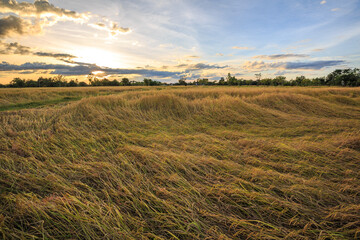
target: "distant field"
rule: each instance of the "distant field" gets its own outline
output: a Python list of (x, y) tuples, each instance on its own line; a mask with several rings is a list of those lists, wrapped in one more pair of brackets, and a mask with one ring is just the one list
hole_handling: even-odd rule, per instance
[(324, 239), (360, 239), (360, 88), (212, 87), (105, 87), (99, 88), (27, 89), (0, 89), (0, 238), (7, 239)]
[(88, 97), (101, 96), (115, 94), (132, 91), (149, 90), (144, 87), (79, 87), (75, 88), (26, 88), (20, 89), (16, 88), (12, 89), (0, 89), (0, 111), (14, 110), (32, 108), (41, 107), (74, 101), (84, 98)]

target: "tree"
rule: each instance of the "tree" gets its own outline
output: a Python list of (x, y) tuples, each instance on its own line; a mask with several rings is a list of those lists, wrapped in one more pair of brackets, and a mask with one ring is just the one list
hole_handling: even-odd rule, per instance
[(178, 80), (179, 85), (183, 85), (186, 86), (187, 85), (186, 78), (182, 78)]
[(89, 73), (88, 78), (87, 76), (89, 82), (91, 86), (103, 86), (103, 84), (101, 80), (100, 80), (96, 77), (94, 76), (96, 75), (90, 74)]
[(355, 86), (360, 86), (360, 70), (357, 68), (352, 69), (348, 68), (350, 69), (343, 69), (345, 70), (338, 69), (329, 74), (326, 78), (326, 85)]
[(226, 84), (225, 81), (224, 77), (221, 77), (221, 78), (218, 83), (218, 85), (225, 85)]
[(15, 78), (11, 81), (10, 86), (11, 87), (18, 88), (22, 88), (26, 86), (25, 80), (19, 78)]
[(340, 85), (342, 84), (338, 81), (340, 80), (339, 77), (342, 73), (342, 70), (338, 69), (329, 74), (328, 75), (326, 78), (326, 85)]
[(338, 80), (341, 84), (343, 86), (359, 86), (360, 80), (360, 70), (356, 68), (354, 69), (347, 69), (343, 70), (342, 74), (339, 77), (338, 75), (339, 80)]
[(121, 84), (124, 86), (130, 86), (131, 84), (129, 79), (128, 78), (124, 78), (121, 80)]
[(297, 86), (303, 86), (303, 83), (305, 80), (306, 79), (305, 76), (298, 76), (297, 78), (296, 76), (295, 82)]
[(158, 86), (162, 84), (161, 82), (157, 81), (153, 81), (152, 79), (144, 78), (144, 79), (143, 81), (145, 86)]
[(91, 74), (88, 74), (87, 78), (90, 84), (91, 86), (92, 84), (92, 83), (96, 77), (95, 76), (93, 73), (89, 73)]
[(264, 85), (268, 86), (272, 85), (272, 79), (270, 78), (266, 78), (264, 79), (258, 80), (260, 85)]
[(26, 83), (25, 87), (38, 87), (38, 82), (33, 80), (27, 80)]
[(67, 85), (69, 87), (77, 87), (78, 85), (78, 84), (77, 80), (72, 80), (68, 82)]
[(143, 81), (145, 86), (150, 86), (150, 82), (153, 80), (146, 78), (145, 77)]
[(197, 80), (198, 85), (208, 85), (209, 81), (209, 80), (205, 78), (201, 79), (200, 78), (198, 79)]
[(321, 77), (319, 78), (320, 77), (312, 79), (312, 85), (317, 86), (325, 85), (325, 81), (326, 81), (325, 77)]
[(53, 82), (52, 86), (55, 87), (63, 87), (67, 85), (67, 83), (65, 77), (62, 75), (58, 75), (56, 76), (52, 79), (53, 81)]
[(278, 76), (272, 80), (272, 85), (277, 86), (282, 86), (286, 84), (286, 77), (284, 76)]
[(230, 72), (229, 74), (228, 72), (227, 80), (227, 84), (230, 85), (237, 85), (237, 83), (238, 85), (237, 80), (235, 76), (231, 76)]
[(114, 79), (115, 80), (110, 81), (110, 86), (120, 86), (121, 84), (118, 80)]
[(256, 80), (260, 81), (262, 76), (262, 74), (260, 73), (256, 74), (255, 73)]

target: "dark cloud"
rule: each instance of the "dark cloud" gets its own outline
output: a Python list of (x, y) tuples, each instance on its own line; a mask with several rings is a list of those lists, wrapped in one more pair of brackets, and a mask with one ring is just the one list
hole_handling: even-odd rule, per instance
[(37, 62), (31, 63), (27, 63), (19, 65), (10, 64), (6, 62), (2, 62), (1, 64), (0, 62), (0, 71), (13, 71), (34, 70), (47, 70), (51, 69), (66, 70), (72, 70), (77, 71), (81, 69), (85, 72), (87, 72), (85, 74), (89, 73), (89, 70), (92, 70), (87, 66), (83, 66), (77, 65), (79, 66), (74, 66), (58, 64), (50, 64)]
[(315, 70), (319, 70), (325, 67), (328, 67), (340, 65), (345, 63), (345, 61), (341, 60), (333, 60), (331, 61), (321, 61), (303, 62), (287, 62), (285, 65), (285, 69), (304, 69)]
[(77, 57), (75, 56), (70, 54), (58, 53), (41, 52), (34, 52), (33, 55), (47, 57), (51, 57), (56, 58), (61, 60), (64, 59), (72, 59)]
[(276, 76), (282, 76), (288, 74), (297, 74), (301, 72), (295, 71), (288, 71), (284, 70), (280, 70), (278, 71), (277, 71), (273, 74)]
[(8, 17), (1, 18), (0, 21), (0, 38), (3, 38), (8, 37), (14, 35), (22, 35), (40, 33), (41, 29), (40, 25), (33, 25), (30, 21), (22, 19), (18, 17), (14, 16), (6, 16)]
[(0, 41), (0, 54), (9, 55), (14, 54), (27, 55), (31, 55), (43, 57), (51, 57), (69, 63), (75, 63), (71, 60), (77, 57), (70, 54), (62, 53), (57, 53), (45, 52), (35, 51), (29, 47), (25, 46), (22, 45), (16, 42), (10, 43), (5, 43)]
[(135, 74), (142, 75), (146, 77), (158, 77), (162, 78), (171, 77), (177, 77), (183, 73), (181, 72), (161, 71), (149, 69), (121, 69), (105, 68), (101, 68), (100, 71), (104, 71), (106, 73), (110, 75), (115, 74), (119, 74), (128, 75)]
[(75, 66), (58, 64), (49, 64), (36, 62), (32, 63), (27, 63), (19, 65), (10, 64), (6, 62), (2, 62), (0, 65), (0, 71), (20, 71), (43, 70), (52, 70), (51, 74), (59, 74), (68, 76), (83, 75), (87, 75), (95, 71), (101, 71), (108, 75), (117, 75), (115, 74), (128, 75), (135, 74), (144, 76), (145, 77), (157, 77), (161, 78), (172, 77), (179, 77), (183, 72), (179, 72), (161, 71), (149, 69), (129, 69), (107, 68), (103, 68), (93, 64), (79, 63)]
[(277, 59), (294, 58), (304, 58), (309, 57), (309, 55), (303, 54), (277, 54), (275, 55), (263, 55), (255, 56), (252, 58), (265, 59)]
[(194, 71), (198, 70), (213, 69), (223, 69), (229, 67), (228, 65), (222, 66), (221, 66), (214, 64), (214, 65), (203, 63), (198, 63), (196, 64), (182, 64), (175, 66), (178, 68), (186, 68), (186, 71)]
[(21, 74), (32, 74), (37, 72), (34, 70), (27, 70), (29, 71), (24, 71), (18, 72)]
[(190, 66), (187, 64), (182, 64), (175, 66), (178, 68), (182, 68)]
[(200, 63), (190, 66), (194, 69), (221, 69), (226, 68), (229, 66), (227, 65), (225, 66), (213, 65), (201, 63)]
[(16, 54), (25, 55), (31, 54), (31, 48), (24, 46), (23, 46), (16, 42), (12, 43), (4, 43), (0, 41), (0, 54), (8, 55), (12, 54)]
[(340, 65), (345, 63), (345, 61), (343, 60), (333, 60), (329, 61), (321, 60), (323, 61), (319, 61), (297, 62), (283, 62), (267, 63), (262, 61), (258, 62), (258, 61), (253, 62), (249, 61), (244, 63), (242, 66), (244, 69), (252, 71), (279, 69), (288, 70), (296, 69), (311, 70), (319, 70), (323, 68), (328, 67)]

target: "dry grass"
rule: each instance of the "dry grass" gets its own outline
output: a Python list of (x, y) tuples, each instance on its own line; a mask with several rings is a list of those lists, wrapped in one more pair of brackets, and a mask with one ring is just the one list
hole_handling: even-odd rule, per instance
[(12, 88), (0, 89), (0, 110), (12, 110), (12, 108), (16, 109), (18, 107), (22, 109), (34, 103), (45, 103), (43, 105), (49, 105), (53, 102), (61, 102), (61, 100), (78, 100), (82, 98), (103, 95), (117, 94), (122, 92), (129, 91), (134, 91), (147, 90), (150, 88), (142, 87), (95, 87), (79, 87), (75, 88), (26, 88), (22, 89), (16, 88)]
[[(360, 88), (278, 88), (192, 87), (188, 88), (100, 88), (41, 90), (42, 97), (37, 96), (40, 90), (18, 90), (10, 92), (1, 91), (0, 98), (4, 104), (15, 104), (33, 101), (46, 101), (62, 96), (85, 97), (87, 98), (56, 107), (0, 112), (0, 236), (5, 239), (353, 239), (360, 237)], [(97, 96), (101, 91), (107, 91), (108, 96)]]

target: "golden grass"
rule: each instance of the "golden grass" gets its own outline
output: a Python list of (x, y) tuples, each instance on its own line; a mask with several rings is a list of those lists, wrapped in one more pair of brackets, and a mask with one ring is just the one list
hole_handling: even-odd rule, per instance
[(150, 89), (145, 87), (95, 87), (77, 87), (75, 88), (25, 88), (21, 89), (17, 88), (12, 88), (0, 89), (0, 107), (11, 106), (11, 105), (29, 103), (34, 102), (38, 102), (56, 100), (66, 98), (79, 98), (96, 96), (101, 95), (107, 95), (119, 93), (126, 91), (134, 91), (145, 90)]
[(353, 239), (360, 237), (360, 88), (261, 88), (253, 87), (121, 88), (30, 89), (0, 92), (3, 104), (14, 104), (35, 101), (44, 101), (70, 95), (84, 99), (55, 107), (46, 105), (42, 108), (0, 112), (0, 236), (5, 239)]

